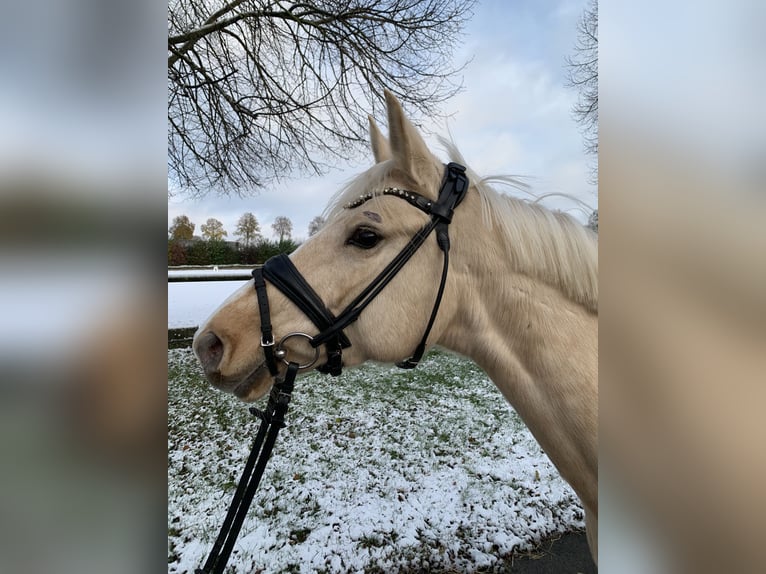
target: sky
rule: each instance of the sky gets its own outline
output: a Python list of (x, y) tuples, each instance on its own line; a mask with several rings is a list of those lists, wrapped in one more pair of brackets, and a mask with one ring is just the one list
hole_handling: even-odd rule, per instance
[[(597, 186), (588, 181), (593, 158), (583, 152), (583, 139), (570, 111), (578, 94), (565, 86), (565, 57), (572, 54), (577, 36), (577, 23), (588, 0), (534, 1), (481, 0), (466, 27), (462, 45), (455, 50), (455, 62), (469, 61), (463, 73), (464, 90), (443, 106), (446, 118), (422, 125), (425, 138), (437, 156), (447, 159), (436, 139), (439, 135), (452, 137), (471, 168), (481, 175), (523, 175), (535, 194), (566, 193), (594, 208), (598, 207)], [(367, 157), (354, 158), (326, 175), (286, 180), (247, 198), (224, 197), (211, 193), (200, 201), (176, 195), (168, 200), (168, 227), (176, 215), (185, 214), (196, 224), (195, 233), (199, 234), (201, 225), (210, 217), (220, 220), (232, 239), (237, 220), (245, 212), (255, 213), (265, 237), (273, 238), (271, 226), (276, 216), (288, 216), (293, 223), (293, 239), (306, 239), (309, 222), (323, 211), (330, 198), (347, 181), (371, 165), (371, 154)], [(587, 214), (571, 200), (551, 197), (543, 202), (548, 207), (567, 211), (582, 222), (587, 221)], [(385, 126), (385, 118), (379, 118), (378, 123)]]

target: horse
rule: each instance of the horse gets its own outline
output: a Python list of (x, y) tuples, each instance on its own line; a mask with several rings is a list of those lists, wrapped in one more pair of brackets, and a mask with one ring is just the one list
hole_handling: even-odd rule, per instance
[[(336, 194), (329, 203), (324, 226), (277, 266), (291, 269), (249, 282), (229, 297), (198, 329), (192, 345), (210, 384), (247, 402), (258, 400), (272, 389), (272, 375), (283, 374), (286, 353), (306, 371), (325, 360), (337, 370), (371, 361), (393, 363), (436, 345), (471, 358), (483, 369), (520, 416), (583, 505), (590, 552), (597, 563), (598, 485), (597, 435), (598, 419), (598, 272), (597, 235), (566, 214), (551, 211), (536, 203), (501, 194), (470, 170), (465, 171), (466, 188), (447, 208), (438, 209), (446, 183), (445, 168), (407, 117), (395, 95), (385, 91), (389, 137), (383, 135), (373, 118), (369, 116), (370, 140), (375, 163)], [(354, 317), (345, 312), (412, 242), (428, 224), (430, 209), (445, 233), (427, 236)], [(300, 275), (298, 290), (311, 293), (302, 299), (275, 285), (280, 275)], [(447, 145), (453, 165), (465, 163), (454, 145)], [(343, 326), (309, 336), (337, 318)], [(414, 367), (416, 358), (398, 365)], [(260, 298), (267, 299), (265, 316)], [(275, 360), (274, 341), (280, 340)], [(327, 343), (322, 349), (313, 338)]]

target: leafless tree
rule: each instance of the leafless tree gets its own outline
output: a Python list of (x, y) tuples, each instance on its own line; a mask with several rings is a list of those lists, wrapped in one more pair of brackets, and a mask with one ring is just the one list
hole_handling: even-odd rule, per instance
[(347, 158), (367, 137), (366, 115), (383, 109), (382, 89), (387, 86), (415, 115), (436, 116), (440, 104), (461, 88), (456, 77), (462, 66), (452, 64), (452, 51), (460, 44), (463, 25), (471, 15), (476, 0), (312, 0), (300, 3), (283, 0), (170, 0), (168, 10), (168, 165), (170, 178), (183, 188), (202, 194), (208, 189), (243, 194), (293, 171), (321, 173), (338, 158)]
[(566, 59), (567, 69), (567, 86), (575, 88), (578, 92), (578, 99), (573, 108), (575, 118), (581, 126), (586, 151), (597, 156), (598, 152), (598, 0), (592, 0), (584, 11), (578, 26), (578, 36), (573, 55)]
[(325, 219), (321, 216), (315, 216), (310, 222), (308, 228), (308, 233), (309, 237), (310, 237), (317, 233), (321, 229), (325, 223)]
[(250, 211), (242, 215), (238, 220), (236, 229), (234, 234), (242, 239), (245, 246), (250, 246), (260, 235), (260, 225), (255, 216)]
[(590, 215), (586, 226), (594, 231), (598, 234), (598, 209), (595, 209)]
[(279, 242), (282, 243), (286, 237), (288, 240), (291, 236), (293, 228), (293, 225), (290, 219), (285, 216), (277, 216), (272, 224), (272, 229), (275, 235), (279, 237)]

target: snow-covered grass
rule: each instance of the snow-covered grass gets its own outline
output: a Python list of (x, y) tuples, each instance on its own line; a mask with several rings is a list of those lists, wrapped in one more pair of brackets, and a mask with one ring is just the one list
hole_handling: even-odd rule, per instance
[[(583, 512), (571, 488), (562, 480), (524, 425), (483, 372), (469, 360), (436, 350), (416, 370), (404, 371), (388, 366), (368, 365), (335, 378), (314, 374), (299, 378), (285, 429), (281, 433), (230, 562), (238, 573), (339, 572), (493, 571), (512, 554), (532, 550), (544, 539), (561, 532), (583, 529)], [(258, 425), (246, 408), (234, 398), (214, 390), (205, 381), (190, 349), (169, 350), (168, 573), (190, 573), (203, 561), (219, 529)]]
[(226, 298), (246, 283), (247, 279), (240, 281), (224, 281), (178, 282), (168, 283), (168, 328), (195, 327), (201, 325)]

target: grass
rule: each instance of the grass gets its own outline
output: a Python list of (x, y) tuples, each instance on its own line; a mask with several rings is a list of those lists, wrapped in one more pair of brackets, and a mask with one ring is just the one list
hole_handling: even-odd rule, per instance
[[(238, 572), (403, 571), (462, 569), (488, 571), (504, 556), (529, 551), (550, 535), (582, 527), (582, 511), (570, 488), (563, 483), (520, 419), (480, 369), (472, 361), (435, 350), (413, 371), (372, 364), (335, 378), (314, 374), (298, 379), (286, 427), (280, 435), (232, 560)], [(257, 425), (246, 408), (233, 397), (211, 389), (189, 349), (168, 350), (168, 427), (169, 573), (193, 572), (214, 539), (247, 455)]]

